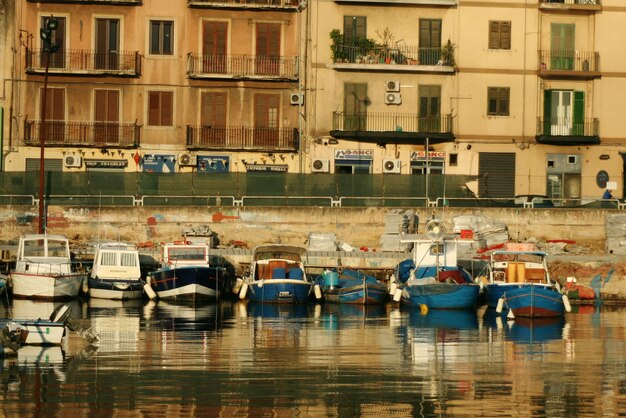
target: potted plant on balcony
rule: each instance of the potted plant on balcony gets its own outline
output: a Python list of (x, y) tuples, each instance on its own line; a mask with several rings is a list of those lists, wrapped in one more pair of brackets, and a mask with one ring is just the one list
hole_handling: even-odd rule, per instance
[(456, 69), (455, 55), (454, 57), (455, 45), (448, 38), (448, 41), (442, 46), (441, 51), (441, 59), (440, 61), (441, 65), (455, 67)]
[(346, 59), (347, 55), (344, 48), (344, 37), (339, 29), (334, 29), (330, 32), (331, 46), (331, 50), (332, 58), (333, 62), (342, 62)]

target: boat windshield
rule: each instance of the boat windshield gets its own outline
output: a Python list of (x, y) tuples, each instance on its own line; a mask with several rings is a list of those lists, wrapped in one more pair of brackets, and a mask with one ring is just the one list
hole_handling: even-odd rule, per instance
[(204, 247), (186, 247), (184, 248), (169, 248), (168, 253), (168, 261), (199, 261), (205, 260), (206, 251)]
[(495, 262), (510, 261), (537, 263), (541, 264), (543, 261), (543, 256), (539, 254), (531, 253), (501, 253), (492, 255)]
[[(46, 257), (45, 239), (38, 239), (36, 240), (28, 240), (24, 241), (24, 257)], [(47, 239), (48, 248), (48, 252), (47, 256), (54, 257), (61, 257), (68, 258), (69, 256), (67, 249), (66, 242), (62, 240)]]

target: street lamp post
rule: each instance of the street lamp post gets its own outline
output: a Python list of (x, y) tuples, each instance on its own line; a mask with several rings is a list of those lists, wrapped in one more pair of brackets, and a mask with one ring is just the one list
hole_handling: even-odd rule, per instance
[(45, 141), (47, 132), (46, 125), (47, 91), (48, 75), (50, 59), (50, 55), (58, 51), (61, 45), (57, 43), (52, 43), (53, 32), (58, 28), (58, 21), (51, 16), (45, 23), (45, 27), (40, 29), (40, 36), (43, 42), (43, 51), (45, 55), (45, 62), (44, 83), (42, 95), (41, 120), (40, 143), (39, 203), (39, 233), (45, 233), (47, 224), (45, 209), (44, 190), (45, 168)]

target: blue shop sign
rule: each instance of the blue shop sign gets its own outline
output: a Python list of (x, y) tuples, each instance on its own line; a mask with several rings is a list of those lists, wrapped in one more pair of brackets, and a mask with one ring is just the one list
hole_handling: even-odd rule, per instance
[(142, 172), (167, 173), (175, 173), (175, 165), (176, 159), (175, 155), (149, 154), (144, 154), (142, 161)]
[(214, 173), (229, 172), (230, 162), (230, 157), (226, 156), (197, 156), (197, 171), (207, 173)]

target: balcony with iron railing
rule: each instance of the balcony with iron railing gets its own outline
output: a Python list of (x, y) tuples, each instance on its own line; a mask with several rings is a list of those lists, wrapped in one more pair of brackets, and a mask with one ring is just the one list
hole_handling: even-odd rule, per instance
[(297, 128), (267, 128), (243, 126), (193, 126), (187, 125), (186, 144), (188, 150), (227, 150), (240, 151), (295, 152), (299, 149), (299, 136)]
[(96, 5), (131, 6), (135, 6), (142, 5), (143, 0), (27, 0), (28, 2), (35, 3), (60, 4), (75, 4)]
[(546, 118), (542, 117), (538, 117), (537, 122), (537, 134), (536, 139), (538, 143), (557, 145), (588, 145), (600, 143), (599, 130), (599, 120), (595, 118), (551, 117)]
[(48, 147), (72, 146), (89, 147), (99, 147), (136, 148), (140, 143), (140, 126), (135, 123), (91, 122), (58, 121), (54, 120), (46, 121), (44, 126), (40, 120), (24, 120), (24, 144), (30, 146), (39, 146), (42, 135), (44, 136), (44, 144)]
[(422, 144), (428, 139), (432, 143), (454, 141), (452, 115), (448, 114), (421, 117), (417, 114), (411, 113), (384, 113), (380, 112), (354, 113), (339, 112), (335, 111), (333, 115), (331, 136), (338, 139), (355, 140), (364, 142), (389, 143)]
[(599, 78), (601, 76), (600, 69), (600, 57), (598, 52), (579, 51), (539, 50), (538, 55), (539, 64), (538, 75), (544, 78), (566, 78), (589, 79)]
[(593, 12), (602, 10), (601, 0), (539, 0), (539, 6), (541, 10), (546, 11), (561, 11), (565, 10), (580, 11), (589, 11)]
[(455, 73), (455, 66), (454, 51), (449, 51), (442, 48), (431, 48), (403, 45), (388, 46), (372, 45), (367, 41), (352, 45), (335, 45), (331, 46), (333, 62), (332, 67), (337, 70), (356, 70), (406, 72), (420, 72)]
[[(61, 50), (50, 55), (48, 70), (49, 74), (64, 74), (94, 76), (137, 77), (141, 76), (141, 55), (135, 51), (101, 52), (90, 50)], [(30, 74), (44, 74), (46, 66), (46, 53), (40, 49), (26, 49), (25, 71)]]
[(233, 55), (220, 55), (188, 53), (188, 77), (197, 79), (216, 78), (243, 79), (276, 80), (297, 80), (299, 72), (299, 57), (267, 56)]
[(231, 9), (262, 10), (274, 10), (297, 11), (300, 5), (300, 0), (188, 0), (188, 6), (191, 8), (220, 8)]

